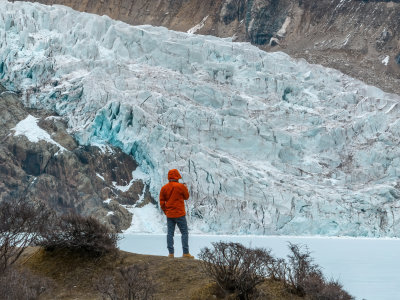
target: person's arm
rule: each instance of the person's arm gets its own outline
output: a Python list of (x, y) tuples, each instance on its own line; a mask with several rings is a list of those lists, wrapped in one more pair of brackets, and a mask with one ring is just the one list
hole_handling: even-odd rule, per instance
[(182, 184), (183, 189), (182, 190), (184, 200), (188, 200), (189, 198), (189, 192), (187, 187), (186, 184)]
[(167, 199), (165, 197), (164, 189), (162, 188), (160, 192), (160, 197), (159, 195), (160, 202), (160, 206), (164, 213), (165, 213), (166, 207), (166, 203)]

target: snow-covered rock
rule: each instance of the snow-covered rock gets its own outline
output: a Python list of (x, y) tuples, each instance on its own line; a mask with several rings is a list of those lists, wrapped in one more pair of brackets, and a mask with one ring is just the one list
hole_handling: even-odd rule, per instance
[[(375, 236), (399, 236), (400, 224), (399, 182), (400, 166), (399, 134), (400, 130), (399, 96), (390, 94), (351, 78), (337, 71), (291, 58), (282, 52), (266, 53), (246, 43), (234, 43), (226, 39), (175, 32), (150, 26), (131, 26), (108, 18), (77, 12), (62, 6), (47, 6), (19, 2), (11, 3), (0, 0), (0, 82), (9, 89), (22, 92), (27, 106), (51, 109), (68, 118), (71, 130), (82, 144), (109, 143), (132, 155), (149, 177), (152, 195), (156, 198), (170, 168), (179, 168), (191, 191), (188, 208), (191, 227), (199, 231), (226, 233), (352, 235)], [(149, 218), (149, 228), (153, 228), (154, 218)]]
[(52, 139), (50, 135), (44, 130), (37, 125), (39, 119), (29, 114), (25, 119), (19, 122), (13, 130), (14, 130), (14, 135), (17, 136), (22, 135), (27, 137), (29, 141), (36, 143), (42, 140), (57, 145), (61, 152), (67, 150), (61, 145)]

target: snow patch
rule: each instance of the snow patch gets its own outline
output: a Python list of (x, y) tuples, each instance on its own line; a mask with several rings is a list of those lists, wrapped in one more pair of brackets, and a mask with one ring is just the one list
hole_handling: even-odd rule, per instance
[(132, 173), (132, 176), (133, 180), (137, 181), (138, 180), (142, 180), (144, 184), (145, 183), (149, 182), (150, 178), (150, 176), (141, 169), (139, 165)]
[(287, 28), (289, 25), (291, 21), (291, 18), (288, 16), (287, 16), (282, 26), (277, 33), (278, 36), (280, 37), (284, 37), (286, 33), (287, 29)]
[(205, 23), (209, 16), (208, 14), (206, 17), (204, 17), (202, 21), (198, 24), (188, 30), (187, 33), (192, 34), (193, 34), (200, 30), (200, 29), (204, 27)]
[(60, 116), (49, 116), (44, 119), (46, 120), (51, 120), (49, 121), (59, 120), (63, 120), (64, 118)]
[(10, 130), (14, 130), (14, 136), (24, 136), (31, 142), (36, 143), (42, 140), (55, 145), (61, 150), (58, 151), (67, 151), (65, 148), (51, 138), (50, 134), (38, 126), (39, 119), (29, 114), (25, 119), (21, 121), (13, 128)]
[(342, 46), (348, 45), (347, 44), (351, 36), (351, 34), (348, 34), (342, 43)]
[(339, 4), (336, 6), (335, 10), (338, 10), (339, 9), (345, 4), (346, 0), (340, 0)]
[(152, 204), (148, 204), (140, 208), (124, 205), (121, 206), (125, 207), (132, 215), (132, 224), (127, 230), (123, 231), (123, 234), (140, 233), (165, 233), (166, 221), (165, 216), (160, 214), (160, 210), (156, 206)]
[(112, 182), (112, 183), (114, 187), (115, 188), (123, 192), (127, 192), (133, 184), (136, 181), (141, 180), (145, 185), (144, 189), (145, 187), (146, 189), (146, 183), (149, 183), (150, 179), (149, 175), (147, 174), (138, 166), (132, 173), (132, 178), (130, 182), (126, 185), (124, 186), (117, 185), (116, 181)]
[(114, 151), (108, 144), (102, 143), (93, 142), (92, 144), (91, 142), (91, 145), (99, 148), (102, 154), (113, 154), (114, 152)]
[(133, 178), (127, 185), (123, 186), (118, 185), (117, 182), (113, 181), (112, 183), (115, 189), (117, 189), (121, 191), (122, 192), (126, 192), (130, 189), (133, 184), (135, 180)]
[(386, 67), (388, 65), (390, 57), (387, 55), (382, 61), (382, 65), (383, 63)]
[(101, 175), (98, 173), (96, 173), (96, 176), (103, 180), (104, 182), (105, 180), (105, 178)]

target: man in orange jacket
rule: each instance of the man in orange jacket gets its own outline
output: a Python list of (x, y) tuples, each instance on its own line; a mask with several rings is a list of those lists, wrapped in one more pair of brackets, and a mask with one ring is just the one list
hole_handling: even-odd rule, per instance
[(174, 237), (175, 225), (177, 225), (182, 235), (183, 258), (194, 258), (189, 252), (188, 239), (188, 228), (186, 218), (185, 219), (186, 214), (184, 201), (189, 199), (189, 193), (186, 184), (179, 183), (179, 179), (182, 178), (178, 170), (173, 169), (168, 172), (168, 178), (169, 182), (161, 188), (160, 195), (160, 206), (167, 217), (167, 226), (168, 230), (167, 237), (167, 246), (169, 253), (169, 257), (174, 257)]

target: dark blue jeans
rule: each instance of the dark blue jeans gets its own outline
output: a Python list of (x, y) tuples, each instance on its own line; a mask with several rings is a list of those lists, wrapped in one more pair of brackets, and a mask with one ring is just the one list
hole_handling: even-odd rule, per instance
[(167, 247), (170, 254), (174, 254), (174, 239), (175, 225), (177, 225), (182, 235), (181, 239), (182, 243), (183, 253), (185, 254), (189, 253), (188, 238), (188, 228), (186, 219), (185, 215), (181, 217), (177, 218), (167, 218), (167, 226), (168, 230), (167, 237)]

